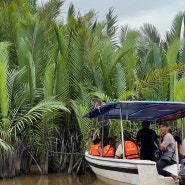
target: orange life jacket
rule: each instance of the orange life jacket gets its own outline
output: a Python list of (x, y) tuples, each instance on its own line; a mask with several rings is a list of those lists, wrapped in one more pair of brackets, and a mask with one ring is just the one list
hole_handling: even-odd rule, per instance
[(180, 144), (179, 147), (179, 153), (182, 154), (182, 144)]
[(130, 141), (125, 141), (125, 155), (126, 159), (140, 159), (139, 155), (138, 148), (134, 142)]
[(114, 148), (109, 145), (108, 145), (104, 147), (103, 152), (103, 156), (106, 157), (114, 157), (115, 151), (114, 153)]
[(90, 148), (90, 154), (96, 156), (100, 156), (99, 149), (101, 147), (99, 143), (94, 145)]

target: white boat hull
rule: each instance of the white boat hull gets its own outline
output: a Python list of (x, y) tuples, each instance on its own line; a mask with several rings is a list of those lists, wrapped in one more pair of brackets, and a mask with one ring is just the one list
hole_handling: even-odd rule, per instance
[[(165, 177), (158, 175), (155, 162), (147, 160), (140, 160), (118, 159), (110, 158), (104, 157), (106, 158), (89, 155), (86, 151), (85, 156), (85, 157), (89, 164), (92, 170), (96, 175), (98, 178), (109, 184), (120, 185), (171, 185), (175, 185), (175, 181), (170, 177)], [(170, 167), (170, 172), (177, 174), (177, 165), (173, 165), (171, 166)]]

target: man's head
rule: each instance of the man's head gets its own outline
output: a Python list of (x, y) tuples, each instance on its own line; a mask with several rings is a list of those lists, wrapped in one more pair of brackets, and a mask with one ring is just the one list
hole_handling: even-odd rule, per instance
[(167, 122), (163, 122), (159, 123), (159, 128), (161, 132), (163, 135), (167, 133), (169, 128), (168, 129), (169, 126)]
[(150, 122), (146, 120), (142, 122), (142, 127), (145, 127), (143, 128), (148, 127), (150, 126)]

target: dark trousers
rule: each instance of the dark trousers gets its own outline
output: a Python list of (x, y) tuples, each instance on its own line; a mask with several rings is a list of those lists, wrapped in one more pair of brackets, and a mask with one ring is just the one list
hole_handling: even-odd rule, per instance
[(152, 150), (148, 150), (150, 149), (144, 150), (141, 148), (140, 153), (140, 159), (144, 160), (148, 160), (155, 161), (154, 152), (156, 151)]
[(167, 166), (172, 165), (170, 163), (163, 160), (161, 160), (157, 163), (156, 167), (157, 167), (158, 174), (162, 175), (166, 177), (170, 177), (171, 175), (171, 173), (163, 169), (164, 168)]

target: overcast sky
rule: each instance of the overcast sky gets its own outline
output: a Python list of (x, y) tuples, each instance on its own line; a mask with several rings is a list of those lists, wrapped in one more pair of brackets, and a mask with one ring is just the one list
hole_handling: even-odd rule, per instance
[(73, 3), (77, 13), (78, 9), (82, 15), (93, 9), (97, 14), (97, 20), (100, 21), (104, 20), (109, 9), (109, 8), (114, 7), (114, 15), (118, 15), (118, 25), (125, 26), (127, 23), (130, 28), (134, 28), (139, 29), (145, 23), (149, 23), (155, 26), (162, 36), (166, 33), (165, 32), (170, 30), (173, 20), (177, 14), (181, 11), (185, 11), (185, 0), (152, 0), (154, 1), (148, 0), (66, 0), (61, 10), (64, 17), (65, 18), (67, 12), (69, 7), (70, 3)]

